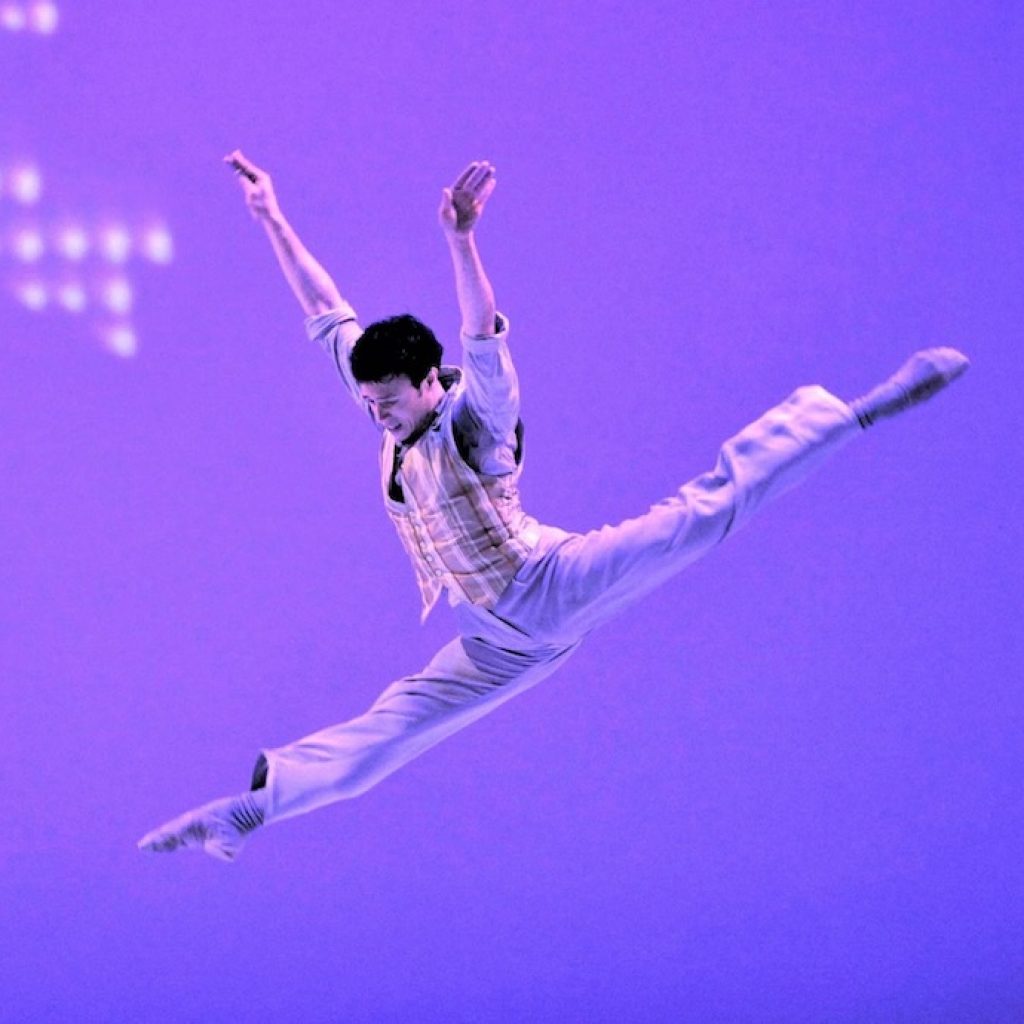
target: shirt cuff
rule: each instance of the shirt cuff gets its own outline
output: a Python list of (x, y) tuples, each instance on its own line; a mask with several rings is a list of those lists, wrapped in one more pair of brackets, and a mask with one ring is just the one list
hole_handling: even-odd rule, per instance
[(333, 328), (344, 323), (357, 320), (357, 316), (353, 308), (345, 301), (339, 306), (326, 312), (305, 318), (304, 324), (307, 336), (310, 340), (318, 341)]
[(495, 316), (494, 333), (487, 335), (472, 335), (462, 332), (460, 336), (463, 347), (470, 350), (483, 351), (490, 351), (507, 341), (509, 330), (509, 322), (506, 316), (499, 312)]

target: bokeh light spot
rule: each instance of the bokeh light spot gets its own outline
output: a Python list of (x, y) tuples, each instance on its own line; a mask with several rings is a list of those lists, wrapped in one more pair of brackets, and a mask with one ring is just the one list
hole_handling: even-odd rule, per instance
[(42, 180), (39, 171), (31, 166), (22, 166), (12, 170), (8, 177), (7, 188), (12, 197), (22, 204), (29, 205), (36, 203), (40, 198), (42, 191)]
[(73, 313), (81, 313), (87, 305), (87, 297), (85, 289), (80, 282), (74, 281), (64, 283), (58, 288), (56, 296), (58, 302), (66, 310)]
[(49, 297), (46, 287), (41, 281), (31, 280), (22, 283), (16, 287), (15, 293), (19, 301), (27, 308), (34, 311), (40, 311), (48, 305)]
[(101, 288), (102, 302), (112, 311), (118, 313), (126, 313), (131, 309), (133, 296), (129, 283), (126, 279), (118, 277), (106, 281)]
[(59, 13), (56, 5), (48, 0), (38, 0), (28, 8), (28, 21), (31, 28), (37, 33), (49, 35), (55, 32), (59, 23)]
[(124, 263), (131, 251), (131, 239), (127, 230), (123, 226), (116, 225), (103, 228), (100, 233), (98, 243), (99, 249), (105, 258), (114, 263)]
[(109, 351), (123, 358), (132, 358), (137, 352), (137, 337), (132, 327), (127, 324), (119, 324), (105, 330), (103, 338), (105, 345)]
[(0, 26), (9, 31), (16, 32), (20, 31), (26, 27), (26, 20), (25, 13), (21, 7), (15, 3), (4, 3), (0, 8)]
[(13, 238), (11, 247), (15, 257), (23, 262), (34, 262), (40, 259), (45, 249), (45, 244), (41, 233), (34, 228), (25, 228), (16, 232)]
[(56, 247), (62, 256), (71, 261), (79, 261), (86, 255), (89, 249), (89, 241), (88, 236), (84, 229), (76, 225), (63, 228), (58, 234), (56, 241)]
[(146, 229), (142, 234), (140, 248), (146, 258), (153, 262), (161, 264), (167, 264), (171, 262), (174, 254), (173, 241), (169, 231), (164, 226), (155, 226)]

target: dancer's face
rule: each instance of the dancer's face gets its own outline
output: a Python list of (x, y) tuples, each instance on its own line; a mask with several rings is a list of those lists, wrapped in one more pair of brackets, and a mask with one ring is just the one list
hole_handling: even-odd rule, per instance
[(379, 425), (390, 432), (397, 442), (403, 442), (416, 433), (428, 420), (443, 395), (436, 369), (431, 369), (418, 388), (405, 376), (390, 377), (380, 382), (363, 383), (359, 385), (361, 396)]

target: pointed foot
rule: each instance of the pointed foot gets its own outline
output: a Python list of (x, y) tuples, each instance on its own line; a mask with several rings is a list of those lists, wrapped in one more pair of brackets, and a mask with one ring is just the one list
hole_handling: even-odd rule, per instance
[(137, 844), (140, 850), (152, 852), (173, 852), (179, 849), (188, 848), (200, 850), (219, 860), (232, 861), (236, 859), (251, 832), (262, 824), (264, 819), (261, 795), (252, 793), (245, 793), (240, 796), (216, 800), (179, 816), (146, 834)]
[(970, 364), (966, 356), (954, 348), (942, 347), (918, 351), (908, 359), (895, 374), (864, 397), (851, 404), (863, 428), (869, 426), (878, 420), (896, 415), (928, 400), (966, 372)]

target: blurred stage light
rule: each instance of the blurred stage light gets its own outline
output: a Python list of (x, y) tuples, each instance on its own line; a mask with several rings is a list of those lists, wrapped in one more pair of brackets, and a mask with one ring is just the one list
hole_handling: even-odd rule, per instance
[[(52, 209), (54, 199), (65, 202), (57, 181), (56, 196), (36, 164), (25, 154), (0, 152), (0, 285), (15, 302), (32, 311), (52, 309), (60, 314), (82, 316), (107, 351), (122, 357), (135, 357), (140, 343), (130, 319), (135, 305), (135, 290), (128, 262), (167, 265), (175, 257), (173, 236), (159, 212), (112, 212), (94, 221), (95, 208), (66, 208), (61, 214)], [(56, 6), (46, 2), (16, 4), (0, 0), (0, 28), (9, 23), (40, 32), (50, 32), (56, 23)]]
[(131, 358), (137, 353), (137, 338), (131, 326), (127, 324), (118, 324), (105, 330), (102, 334), (104, 343), (108, 350), (115, 354), (124, 358)]
[(15, 294), (18, 300), (27, 308), (34, 311), (39, 311), (45, 308), (49, 301), (49, 297), (46, 287), (42, 282), (36, 280), (24, 281), (15, 287)]
[(131, 309), (133, 296), (130, 286), (127, 280), (123, 278), (114, 278), (105, 282), (100, 289), (100, 293), (103, 304), (111, 311), (117, 313), (126, 313)]
[(63, 283), (57, 290), (56, 295), (57, 302), (67, 311), (73, 313), (81, 313), (87, 305), (87, 297), (85, 289), (80, 282), (72, 281)]
[(103, 228), (100, 232), (98, 242), (98, 247), (103, 256), (111, 262), (116, 263), (124, 263), (131, 250), (131, 238), (127, 230), (118, 224)]
[(58, 252), (67, 259), (73, 261), (78, 261), (84, 258), (89, 249), (89, 241), (88, 236), (84, 229), (76, 225), (64, 226), (57, 234), (55, 245)]
[(11, 249), (16, 258), (24, 262), (34, 262), (39, 260), (45, 249), (45, 244), (41, 234), (36, 228), (24, 228), (15, 232), (11, 244)]
[(24, 10), (19, 3), (9, 3), (0, 4), (0, 26), (9, 31), (14, 32), (20, 31), (26, 27), (26, 16)]
[(37, 203), (42, 193), (42, 181), (40, 173), (36, 168), (27, 165), (14, 168), (7, 174), (7, 191), (15, 200), (25, 205), (31, 205)]
[(36, 0), (27, 4), (8, 0), (0, 5), (0, 27), (11, 32), (19, 32), (27, 29), (37, 34), (48, 35), (55, 33), (59, 23), (59, 12), (56, 4), (49, 0)]
[(163, 264), (169, 264), (173, 259), (173, 240), (168, 230), (162, 226), (153, 226), (144, 230), (141, 237), (140, 246), (142, 253), (152, 262)]
[(37, 2), (30, 4), (27, 11), (27, 20), (30, 28), (40, 34), (52, 34), (56, 31), (59, 21), (59, 16), (57, 6), (48, 0), (37, 0)]

